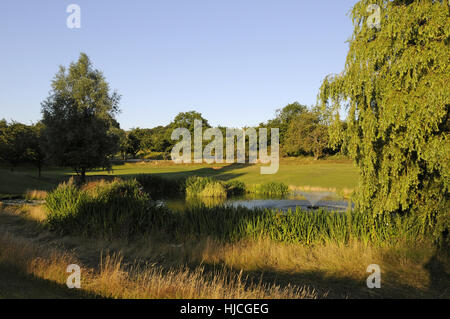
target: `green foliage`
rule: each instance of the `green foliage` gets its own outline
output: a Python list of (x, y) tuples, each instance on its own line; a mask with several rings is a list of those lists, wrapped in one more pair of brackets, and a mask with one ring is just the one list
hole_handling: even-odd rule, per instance
[(220, 198), (226, 198), (227, 196), (227, 191), (223, 183), (215, 181), (215, 182), (208, 183), (200, 193), (199, 196), (203, 197)]
[(156, 152), (160, 152), (166, 154), (165, 157), (167, 157), (171, 150), (172, 145), (171, 136), (172, 130), (170, 130), (170, 125), (166, 126), (160, 126), (147, 130), (146, 137), (146, 141), (144, 141), (144, 145), (147, 145), (146, 148)]
[(135, 158), (138, 153), (142, 148), (141, 144), (142, 144), (141, 138), (142, 140), (142, 138), (139, 133), (139, 129), (134, 129), (126, 133), (126, 139), (124, 149), (125, 147), (125, 153), (130, 155), (133, 157), (131, 158)]
[(191, 238), (211, 237), (226, 242), (230, 242), (245, 239), (255, 240), (264, 239), (287, 243), (298, 243), (308, 245), (332, 242), (345, 244), (353, 240), (357, 240), (378, 245), (390, 245), (397, 242), (410, 240), (416, 242), (424, 238), (430, 229), (425, 229), (416, 216), (385, 215), (381, 217), (376, 217), (358, 212), (337, 213), (320, 210), (312, 212), (304, 211), (299, 208), (293, 211), (282, 212), (277, 210), (251, 209), (227, 206), (210, 208), (199, 205), (187, 209), (183, 212), (179, 212), (166, 215), (169, 219), (160, 219), (162, 223), (157, 228), (178, 240), (184, 240)]
[[(436, 237), (448, 231), (449, 223), (450, 148), (449, 131), (450, 92), (448, 88), (450, 73), (449, 47), (450, 35), (450, 14), (448, 1), (419, 0), (415, 1), (383, 1), (361, 0), (353, 7), (352, 14), (354, 28), (345, 69), (340, 75), (326, 78), (321, 88), (320, 97), (323, 105), (331, 114), (331, 132), (332, 142), (343, 142), (349, 153), (356, 161), (360, 170), (360, 184), (356, 209), (376, 215), (393, 212), (420, 214), (423, 223), (434, 225)], [(381, 7), (381, 28), (371, 28), (367, 23), (370, 13), (366, 8), (374, 2)], [(343, 130), (339, 117), (339, 111), (342, 105), (348, 106), (347, 130)]]
[(43, 153), (41, 149), (40, 138), (43, 125), (40, 123), (30, 126), (17, 122), (7, 123), (4, 119), (0, 123), (0, 159), (6, 162), (10, 166), (12, 170), (18, 165), (24, 163), (29, 163), (35, 165), (40, 169), (43, 165), (44, 157)]
[(163, 178), (163, 177), (153, 174), (141, 174), (136, 177), (136, 179), (143, 187), (146, 192), (154, 199), (159, 199), (175, 195), (183, 194), (184, 192), (185, 182), (184, 178), (174, 179)]
[(78, 216), (80, 208), (89, 202), (89, 197), (87, 192), (83, 191), (73, 183), (73, 179), (68, 182), (60, 184), (56, 189), (48, 194), (46, 198), (46, 207), (48, 211), (47, 220), (52, 230), (61, 230), (61, 232), (66, 232), (75, 231), (72, 227)]
[[(182, 211), (173, 212), (151, 203), (136, 180), (116, 180), (110, 183), (102, 182), (93, 187), (78, 187), (72, 181), (62, 184), (46, 196), (47, 222), (51, 229), (62, 234), (74, 234), (89, 237), (102, 237), (108, 239), (116, 238), (131, 239), (136, 236), (152, 232), (161, 233), (178, 241), (206, 237), (210, 237), (226, 242), (248, 239), (252, 240), (267, 239), (279, 242), (304, 244), (309, 245), (330, 242), (345, 244), (353, 240), (357, 240), (378, 245), (389, 245), (398, 242), (412, 240), (417, 241), (426, 238), (432, 229), (415, 214), (403, 215), (387, 214), (376, 216), (355, 211), (349, 211), (345, 213), (337, 213), (320, 210), (311, 212), (298, 209), (285, 212), (273, 210), (225, 206), (208, 208), (205, 204), (194, 205)], [(214, 183), (206, 184), (205, 189)]]
[(41, 171), (44, 164), (45, 158), (45, 154), (42, 146), (43, 144), (43, 133), (46, 127), (41, 123), (43, 122), (39, 122), (31, 126), (29, 126), (30, 132), (28, 136), (28, 140), (27, 145), (28, 145), (26, 153), (26, 161), (31, 164), (38, 168), (38, 176), (41, 177)]
[(246, 185), (242, 182), (237, 180), (233, 181), (231, 181), (226, 183), (225, 185), (227, 193), (230, 196), (244, 195), (245, 194), (247, 189)]
[[(291, 121), (301, 114), (307, 111), (307, 107), (297, 102), (295, 102), (288, 105), (281, 109), (276, 109), (276, 116), (274, 119), (270, 120), (265, 124), (260, 124), (260, 127), (264, 127), (269, 129), (269, 134), (270, 136), (270, 128), (279, 128), (280, 139), (279, 140), (282, 145), (284, 145), (287, 135), (288, 128)], [(270, 141), (269, 136), (268, 139)]]
[(72, 167), (84, 180), (85, 172), (97, 167), (110, 168), (110, 157), (118, 151), (119, 136), (114, 128), (118, 128), (118, 123), (114, 120), (115, 114), (119, 111), (118, 106), (120, 97), (116, 92), (110, 93), (109, 86), (101, 71), (93, 69), (87, 54), (81, 54), (79, 60), (75, 63), (71, 63), (68, 71), (62, 66), (56, 76), (52, 83), (52, 90), (49, 97), (42, 104), (43, 122), (46, 127), (44, 133), (46, 142), (45, 149), (48, 156), (57, 164)]
[(185, 191), (187, 196), (199, 196), (208, 184), (211, 184), (216, 182), (213, 178), (205, 177), (191, 176), (186, 179), (185, 187)]
[(172, 129), (179, 128), (186, 128), (190, 131), (193, 136), (194, 132), (194, 120), (198, 120), (202, 121), (202, 124), (203, 128), (210, 128), (210, 126), (208, 122), (205, 118), (203, 118), (202, 114), (195, 111), (191, 111), (187, 112), (180, 112), (174, 119), (170, 125)]
[(289, 186), (282, 182), (268, 182), (263, 184), (257, 185), (255, 185), (253, 189), (249, 189), (249, 192), (259, 194), (270, 196), (283, 196), (289, 193)]
[(116, 180), (110, 183), (101, 183), (92, 189), (79, 188), (72, 181), (61, 184), (46, 196), (47, 220), (51, 230), (64, 234), (74, 234), (89, 237), (120, 238), (128, 239), (151, 230), (153, 226), (153, 219), (158, 217), (151, 212), (159, 211), (163, 215), (164, 209), (155, 206), (149, 202), (149, 196), (142, 189), (141, 185), (135, 180)]
[(287, 132), (287, 137), (285, 143), (285, 151), (289, 154), (297, 155), (302, 153), (307, 154), (313, 154), (316, 159), (322, 157), (328, 147), (329, 142), (327, 126), (324, 124), (319, 112), (315, 111), (307, 111), (291, 119)]
[(193, 176), (186, 179), (185, 188), (186, 195), (189, 197), (196, 196), (204, 197), (221, 198), (225, 198), (228, 196), (233, 196), (245, 194), (247, 187), (243, 182), (238, 181), (234, 181), (228, 182), (218, 181), (213, 178), (207, 177), (203, 177)]

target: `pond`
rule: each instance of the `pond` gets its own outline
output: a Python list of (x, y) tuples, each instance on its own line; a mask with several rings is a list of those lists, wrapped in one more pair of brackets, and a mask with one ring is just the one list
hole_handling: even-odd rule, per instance
[(349, 201), (342, 198), (331, 192), (297, 192), (281, 197), (272, 197), (260, 195), (249, 195), (226, 198), (186, 198), (182, 197), (160, 200), (159, 203), (166, 206), (171, 210), (182, 211), (187, 208), (202, 205), (209, 207), (222, 206), (244, 207), (252, 209), (259, 208), (276, 209), (286, 211), (290, 209), (294, 210), (298, 207), (307, 210), (313, 210), (321, 208), (331, 211), (343, 212), (347, 210), (350, 204)]

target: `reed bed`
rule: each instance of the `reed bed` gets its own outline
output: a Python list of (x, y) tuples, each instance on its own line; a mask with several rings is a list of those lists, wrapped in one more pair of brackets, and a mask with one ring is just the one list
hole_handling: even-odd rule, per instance
[(151, 213), (152, 209), (162, 213), (163, 209), (150, 202), (149, 197), (143, 190), (141, 185), (135, 180), (115, 180), (111, 182), (100, 182), (94, 185), (79, 187), (71, 181), (61, 184), (52, 192), (48, 194), (45, 205), (47, 212), (47, 223), (52, 230), (62, 234), (76, 234), (88, 237), (95, 236), (109, 238), (131, 238), (136, 235), (146, 232), (154, 224), (150, 217), (157, 215)]
[(385, 216), (375, 217), (357, 212), (338, 213), (321, 210), (313, 211), (305, 211), (300, 208), (283, 212), (274, 210), (250, 209), (239, 207), (217, 207), (213, 208), (201, 207), (194, 207), (173, 215), (173, 219), (168, 229), (163, 221), (159, 227), (173, 232), (177, 239), (190, 238), (211, 237), (223, 242), (233, 242), (245, 239), (257, 240), (264, 239), (269, 239), (276, 242), (289, 243), (298, 243), (306, 245), (329, 243), (340, 243), (344, 244), (354, 240), (381, 245), (388, 245), (403, 241), (413, 240), (417, 241), (424, 237), (427, 231), (415, 216)]

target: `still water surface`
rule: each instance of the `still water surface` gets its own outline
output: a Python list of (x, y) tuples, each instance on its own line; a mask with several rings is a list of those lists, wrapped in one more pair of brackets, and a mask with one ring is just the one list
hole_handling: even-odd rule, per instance
[(349, 206), (352, 207), (349, 201), (345, 200), (330, 192), (298, 192), (282, 197), (273, 197), (258, 195), (249, 195), (227, 198), (187, 198), (181, 197), (161, 200), (160, 203), (175, 211), (181, 211), (186, 208), (193, 207), (200, 205), (204, 205), (208, 207), (225, 206), (229, 205), (234, 207), (259, 208), (277, 209), (285, 211), (290, 209), (294, 210), (298, 207), (308, 210), (316, 209), (320, 207), (328, 210), (342, 212), (347, 210)]

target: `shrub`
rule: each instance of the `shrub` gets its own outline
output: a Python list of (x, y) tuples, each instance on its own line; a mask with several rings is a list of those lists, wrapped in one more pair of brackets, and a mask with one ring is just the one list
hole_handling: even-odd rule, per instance
[(185, 191), (187, 196), (199, 196), (208, 184), (215, 182), (216, 181), (211, 178), (207, 177), (202, 177), (194, 176), (187, 178), (187, 179), (185, 183)]
[(48, 212), (47, 215), (47, 221), (51, 229), (58, 229), (66, 232), (65, 226), (68, 225), (70, 229), (70, 220), (76, 216), (81, 206), (88, 201), (88, 194), (77, 187), (74, 183), (73, 177), (66, 183), (60, 184), (57, 188), (46, 196), (46, 201), (45, 205)]
[(220, 181), (214, 179), (209, 177), (202, 177), (194, 176), (188, 178), (185, 183), (186, 193), (188, 197), (196, 196), (209, 197), (223, 197), (239, 195), (245, 194), (246, 190), (246, 186), (243, 182), (237, 181), (232, 181), (227, 183)]

